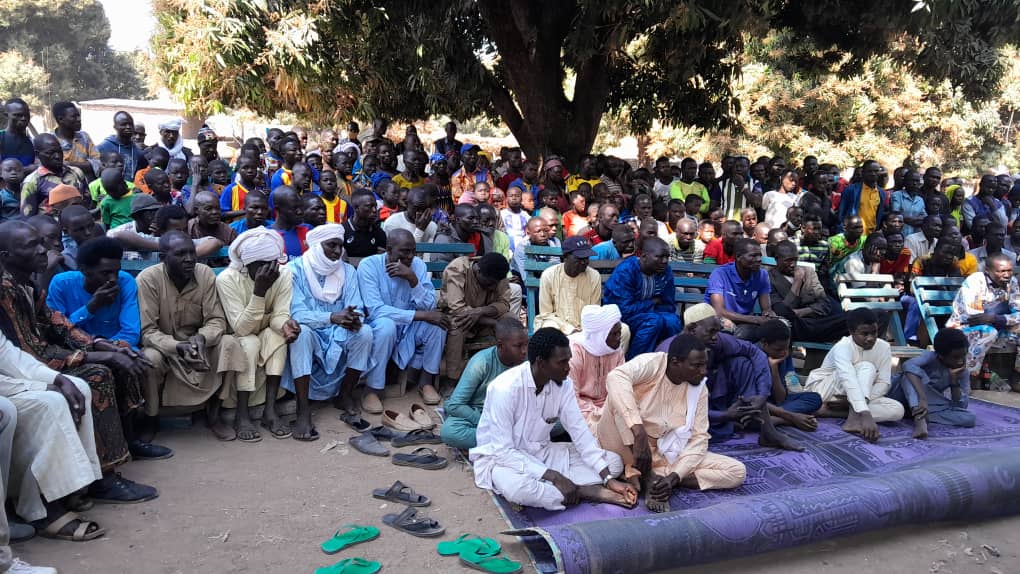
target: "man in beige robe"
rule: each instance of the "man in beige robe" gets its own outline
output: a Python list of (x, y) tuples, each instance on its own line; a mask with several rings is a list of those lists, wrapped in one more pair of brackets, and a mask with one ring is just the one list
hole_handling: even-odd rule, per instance
[(235, 425), (238, 440), (257, 443), (262, 438), (251, 420), (248, 407), (266, 403), (260, 423), (276, 438), (289, 438), (292, 434), (288, 424), (277, 415), (276, 406), (280, 380), (287, 360), (287, 345), (297, 339), (301, 327), (290, 317), (292, 294), (292, 273), (281, 263), (286, 261), (283, 237), (275, 230), (259, 227), (243, 232), (232, 244), (229, 251), (231, 264), (215, 278), (217, 291), (229, 325), (245, 356), (245, 370), (237, 376), (236, 397), (225, 396), (223, 407), (230, 408), (237, 407)]
[(190, 407), (206, 405), (207, 424), (218, 439), (233, 440), (237, 433), (220, 419), (221, 400), (236, 393), (236, 376), (247, 368), (244, 352), (234, 337), (226, 333), (227, 324), (216, 290), (215, 273), (207, 266), (196, 262), (197, 257), (193, 241), (182, 231), (170, 231), (159, 239), (164, 263), (146, 268), (137, 277), (142, 349), (146, 357), (154, 366), (148, 373), (144, 386), (146, 416), (158, 416), (161, 407)]
[(746, 473), (744, 465), (735, 459), (709, 452), (708, 390), (705, 381), (708, 355), (704, 344), (692, 335), (682, 334), (673, 339), (668, 353), (645, 353), (614, 369), (606, 378), (607, 397), (594, 433), (602, 448), (620, 455), (625, 465), (625, 476), (633, 485), (643, 485), (647, 507), (654, 512), (670, 511), (669, 496), (679, 486), (703, 490), (736, 488), (743, 483)]
[(509, 312), (511, 305), (511, 298), (507, 276), (509, 269), (509, 262), (497, 253), (488, 253), (480, 257), (459, 257), (448, 264), (443, 273), (443, 279), (438, 309), (451, 317), (452, 328), (448, 332), (444, 357), (446, 378), (459, 380), (467, 361), (464, 355), (466, 343), (470, 341), (479, 347), (475, 351), (495, 345), (494, 328), (499, 319)]

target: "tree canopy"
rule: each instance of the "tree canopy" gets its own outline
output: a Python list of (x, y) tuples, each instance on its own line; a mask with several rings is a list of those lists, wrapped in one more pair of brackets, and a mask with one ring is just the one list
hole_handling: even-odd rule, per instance
[(116, 52), (109, 48), (110, 27), (102, 5), (96, 0), (5, 0), (0, 5), (0, 27), (3, 31), (3, 45), (0, 51), (0, 98), (21, 97), (34, 106), (44, 106), (59, 100), (84, 100), (105, 97), (138, 97), (145, 94), (143, 78), (130, 60), (130, 55)]
[(248, 107), (266, 115), (288, 110), (314, 121), (337, 121), (352, 117), (409, 120), (444, 114), (461, 120), (481, 114), (505, 123), (530, 156), (560, 154), (572, 162), (592, 147), (603, 113), (625, 114), (633, 131), (645, 131), (656, 120), (669, 126), (728, 127), (739, 117), (740, 108), (732, 87), (741, 69), (746, 44), (777, 30), (793, 35), (799, 46), (783, 63), (789, 74), (856, 74), (870, 58), (881, 55), (934, 82), (947, 79), (968, 99), (981, 100), (996, 92), (1003, 66), (999, 50), (1018, 36), (1019, 0), (921, 0), (915, 4), (877, 0), (836, 0), (813, 2), (758, 0), (693, 0), (682, 2), (638, 0), (431, 0), (344, 0), (313, 2), (289, 0), (155, 0), (159, 28), (153, 44), (165, 84), (195, 112), (213, 112), (227, 105)]

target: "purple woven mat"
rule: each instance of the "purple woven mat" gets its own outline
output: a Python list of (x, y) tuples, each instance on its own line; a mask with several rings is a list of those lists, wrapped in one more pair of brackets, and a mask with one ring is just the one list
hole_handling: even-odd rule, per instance
[[(552, 512), (531, 508), (516, 510), (500, 497), (495, 497), (505, 517), (514, 529), (540, 528), (554, 543), (553, 549), (539, 536), (525, 538), (539, 568), (543, 572), (556, 571), (555, 562), (569, 571), (587, 571), (575, 565), (585, 562), (584, 549), (576, 546), (568, 551), (558, 546), (577, 534), (566, 530), (591, 522), (621, 520), (620, 526), (631, 523), (634, 517), (649, 517), (642, 524), (659, 524), (665, 517), (680, 517), (718, 504), (721, 511), (732, 506), (763, 506), (785, 493), (794, 498), (819, 488), (839, 491), (856, 488), (854, 482), (899, 472), (907, 472), (989, 451), (1020, 449), (1020, 410), (973, 400), (970, 407), (979, 421), (975, 428), (965, 429), (929, 424), (930, 437), (923, 441), (911, 439), (912, 428), (909, 423), (881, 424), (882, 439), (875, 445), (840, 431), (841, 419), (821, 419), (818, 432), (807, 433), (788, 428), (783, 430), (799, 440), (808, 449), (802, 453), (765, 449), (757, 446), (757, 435), (752, 433), (709, 446), (711, 451), (740, 459), (747, 467), (747, 479), (741, 488), (728, 491), (678, 491), (671, 499), (672, 507), (678, 511), (665, 515), (653, 515), (641, 504), (630, 510), (604, 504), (581, 504), (561, 512)], [(817, 536), (808, 533), (790, 539), (786, 545), (805, 543), (832, 536), (832, 529), (821, 528)], [(571, 554), (573, 565), (566, 564), (560, 553)], [(734, 549), (733, 555), (751, 553)]]

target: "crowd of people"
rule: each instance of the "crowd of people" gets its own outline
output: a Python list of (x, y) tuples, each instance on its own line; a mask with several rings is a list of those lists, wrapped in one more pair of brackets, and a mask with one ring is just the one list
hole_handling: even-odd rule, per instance
[[(584, 155), (575, 167), (559, 157), (526, 158), (519, 148), (502, 148), (496, 156), (458, 138), (453, 121), (436, 142), (422, 142), (412, 124), (396, 143), (381, 119), (363, 132), (352, 122), (342, 140), (334, 130), (272, 129), (243, 143), (230, 162), (219, 155), (221, 141), (209, 126), (197, 131), (197, 152), (185, 147), (180, 118), (162, 122), (157, 142), (146, 146), (144, 128), (123, 110), (112, 116), (112, 134), (95, 145), (72, 102), (52, 105), (54, 131), (28, 137), (29, 106), (17, 98), (6, 101), (7, 126), (0, 133), (0, 460), (9, 512), (0, 544), (31, 531), (53, 538), (86, 542), (105, 534), (101, 525), (78, 514), (96, 503), (135, 503), (156, 499), (158, 489), (128, 479), (118, 472), (130, 459), (166, 459), (174, 452), (154, 442), (161, 415), (202, 410), (215, 438), (258, 443), (264, 436), (316, 441), (311, 401), (332, 401), (348, 422), (366, 413), (388, 417), (383, 389), (405, 376), (429, 406), (443, 405), (442, 442), (468, 452), (477, 484), (515, 503), (555, 510), (583, 499), (634, 507), (640, 493), (650, 511), (667, 512), (675, 488), (728, 489), (743, 484), (743, 463), (709, 451), (709, 444), (750, 430), (765, 447), (800, 450), (783, 426), (813, 432), (820, 417), (844, 418), (843, 430), (875, 442), (879, 423), (912, 418), (915, 438), (926, 438), (929, 423), (962, 426), (978, 424), (967, 408), (969, 390), (984, 383), (989, 348), (1020, 333), (1020, 290), (1012, 273), (1020, 243), (1020, 188), (1008, 174), (983, 175), (969, 198), (962, 180), (907, 164), (889, 172), (875, 160), (864, 161), (846, 180), (840, 167), (807, 156), (797, 168), (781, 157), (725, 156), (719, 162), (660, 158), (648, 169), (611, 156)], [(836, 274), (889, 274), (900, 291), (908, 341), (919, 346), (919, 306), (909, 287), (913, 276), (965, 277), (948, 320), (928, 350), (893, 373), (886, 317), (865, 308), (844, 312), (837, 298)], [(671, 261), (715, 265), (697, 303), (679, 307)], [(793, 340), (832, 344), (822, 363), (799, 384), (790, 355)], [(532, 335), (521, 317), (529, 273), (540, 280)], [(417, 252), (422, 243), (470, 245), (471, 255)], [(445, 261), (438, 290), (425, 261)], [(294, 397), (296, 418), (290, 423), (281, 399)], [(1020, 359), (1009, 382), (1020, 392)], [(613, 268), (605, 282), (593, 259)], [(18, 572), (49, 572), (17, 562)], [(528, 262), (548, 264), (538, 275)]]

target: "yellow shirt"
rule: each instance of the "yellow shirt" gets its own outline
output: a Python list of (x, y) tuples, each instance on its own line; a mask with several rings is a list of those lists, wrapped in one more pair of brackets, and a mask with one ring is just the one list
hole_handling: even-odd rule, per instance
[(594, 189), (595, 185), (599, 184), (602, 181), (598, 178), (594, 179), (582, 179), (577, 175), (571, 175), (566, 181), (567, 192), (576, 191), (582, 183), (587, 183)]
[(862, 219), (864, 230), (864, 236), (877, 229), (877, 214), (880, 198), (878, 189), (862, 184), (862, 188), (859, 205), (858, 214)]

